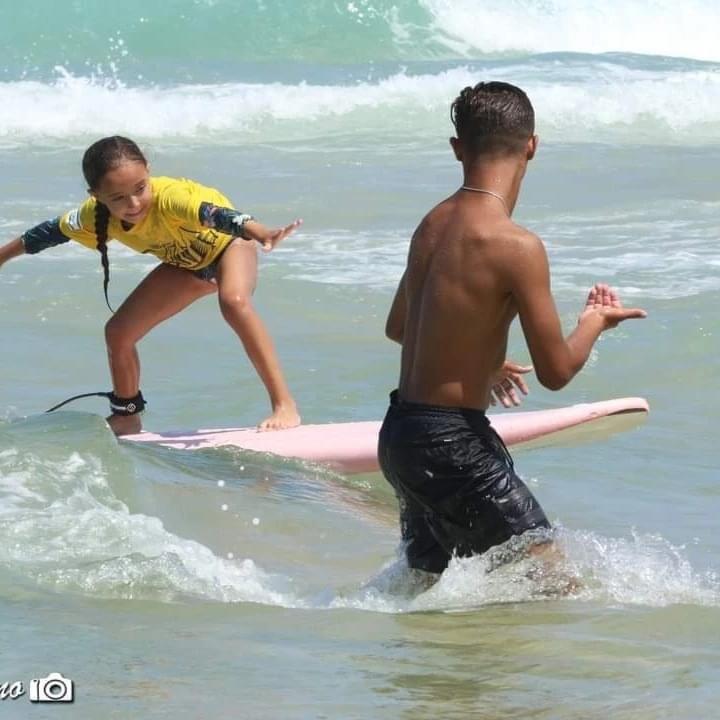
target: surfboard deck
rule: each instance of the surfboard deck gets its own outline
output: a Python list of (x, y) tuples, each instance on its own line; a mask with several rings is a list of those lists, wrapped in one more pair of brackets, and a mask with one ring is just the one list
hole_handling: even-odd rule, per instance
[[(381, 423), (377, 421), (304, 425), (286, 430), (261, 432), (254, 428), (213, 428), (188, 431), (147, 432), (121, 437), (123, 441), (154, 444), (184, 450), (230, 447), (303, 460), (326, 465), (343, 473), (352, 474), (378, 471), (377, 440)], [(650, 409), (645, 398), (628, 397), (537, 411), (511, 411), (488, 414), (492, 425), (509, 447), (540, 447), (565, 442), (585, 442), (593, 437), (587, 430), (594, 425), (602, 436), (629, 429), (643, 422)]]

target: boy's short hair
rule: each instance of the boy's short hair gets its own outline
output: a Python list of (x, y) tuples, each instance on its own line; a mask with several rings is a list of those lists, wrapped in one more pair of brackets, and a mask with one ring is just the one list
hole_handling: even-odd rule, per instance
[(458, 137), (469, 151), (475, 154), (515, 154), (523, 151), (529, 138), (534, 134), (534, 111), (531, 103), (524, 91), (508, 83), (493, 81), (495, 82), (481, 82), (473, 87), (465, 87), (451, 105), (451, 117)]

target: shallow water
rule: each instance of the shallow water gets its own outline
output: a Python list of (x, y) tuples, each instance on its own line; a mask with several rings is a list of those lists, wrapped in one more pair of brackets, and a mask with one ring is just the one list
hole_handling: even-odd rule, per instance
[[(534, 382), (525, 410), (631, 395), (647, 397), (652, 412), (642, 427), (588, 444), (517, 452), (516, 466), (558, 528), (567, 564), (553, 575), (529, 581), (527, 562), (486, 573), (492, 557), (456, 561), (433, 588), (421, 593), (399, 561), (396, 511), (392, 494), (378, 473), (350, 478), (300, 463), (227, 450), (187, 452), (117, 443), (102, 421), (106, 403), (92, 398), (48, 417), (41, 411), (73, 394), (109, 388), (101, 330), (106, 318), (98, 256), (71, 245), (12, 261), (1, 269), (2, 393), (0, 404), (0, 682), (23, 681), (26, 696), (0, 701), (4, 717), (26, 717), (29, 681), (57, 670), (75, 681), (74, 717), (422, 718), (427, 717), (639, 718), (716, 717), (720, 652), (717, 408), (718, 202), (718, 58), (705, 30), (718, 20), (715, 6), (698, 0), (684, 9), (638, 0), (617, 10), (592, 4), (522, 2), (495, 12), (493, 37), (467, 33), (470, 3), (414, 2), (286, 5), (266, 2), (246, 21), (284, 29), (258, 51), (219, 38), (208, 18), (229, 25), (238, 18), (232, 3), (178, 0), (174, 31), (159, 39), (158, 20), (147, 8), (129, 7), (121, 25), (110, 8), (100, 19), (88, 5), (53, 18), (77, 33), (58, 47), (9, 44), (0, 90), (0, 227), (7, 238), (82, 201), (81, 149), (103, 133), (126, 132), (144, 145), (157, 174), (185, 175), (220, 188), (244, 209), (273, 224), (303, 216), (305, 226), (273, 255), (263, 256), (256, 302), (276, 341), (288, 379), (308, 423), (380, 418), (398, 373), (398, 351), (383, 336), (383, 325), (413, 229), (426, 210), (460, 184), (448, 145), (448, 103), (466, 82), (499, 77), (525, 86), (536, 106), (541, 144), (514, 215), (546, 240), (560, 316), (569, 330), (593, 281), (609, 281), (650, 316), (603, 336), (582, 374), (561, 394), (546, 392)], [(210, 297), (151, 333), (140, 345), (148, 429), (252, 425), (267, 411), (265, 393)], [(111, 300), (117, 305), (153, 265), (151, 259), (112, 247)], [(582, 579), (580, 592), (558, 598), (564, 572)], [(517, 46), (515, 12), (534, 19)], [(191, 26), (203, 41), (187, 55), (183, 33)], [(528, 359), (518, 328), (511, 338), (512, 356)], [(647, 19), (643, 32), (619, 32), (635, 16)], [(32, 714), (47, 718), (63, 710), (40, 703)], [(332, 29), (346, 31), (347, 48), (334, 45)]]

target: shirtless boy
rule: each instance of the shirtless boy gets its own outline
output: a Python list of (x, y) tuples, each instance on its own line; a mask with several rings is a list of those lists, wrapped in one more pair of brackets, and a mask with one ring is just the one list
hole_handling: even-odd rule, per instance
[(564, 387), (583, 366), (598, 335), (627, 319), (645, 317), (644, 310), (624, 308), (614, 290), (599, 283), (591, 289), (574, 330), (565, 338), (551, 292), (547, 255), (541, 239), (510, 220), (526, 169), (538, 146), (532, 105), (523, 91), (507, 83), (489, 82), (465, 88), (452, 105), (451, 113), (457, 136), (449, 141), (463, 168), (463, 186), (427, 213), (412, 237), (407, 265), (387, 319), (386, 336), (402, 345), (400, 379), (379, 435), (379, 460), (384, 474), (399, 496), (402, 535), (410, 568), (441, 574), (452, 557), (479, 554), (531, 529), (539, 545), (550, 541), (550, 525), (540, 505), (514, 471), (512, 458), (484, 415), (494, 392), (513, 393), (512, 382), (518, 383), (517, 367), (505, 361), (511, 321), (518, 315), (538, 380), (553, 391)]

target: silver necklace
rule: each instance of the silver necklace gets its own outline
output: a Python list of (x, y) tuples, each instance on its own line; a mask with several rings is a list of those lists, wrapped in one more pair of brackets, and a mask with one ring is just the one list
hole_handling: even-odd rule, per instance
[(461, 188), (463, 190), (479, 193), (486, 194), (491, 196), (499, 200), (503, 205), (508, 216), (510, 216), (510, 212), (506, 202), (504, 198), (499, 194), (491, 190), (469, 186), (464, 184)]

